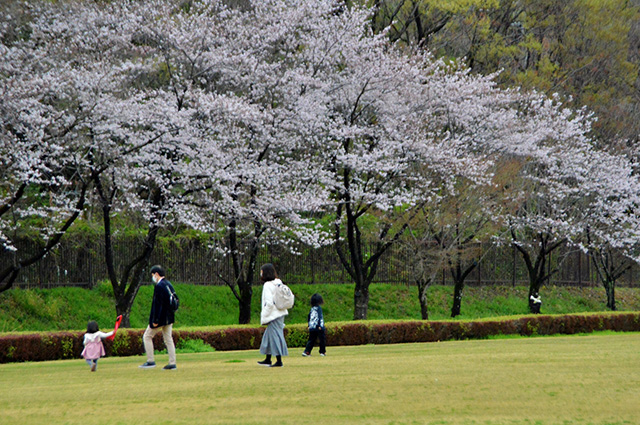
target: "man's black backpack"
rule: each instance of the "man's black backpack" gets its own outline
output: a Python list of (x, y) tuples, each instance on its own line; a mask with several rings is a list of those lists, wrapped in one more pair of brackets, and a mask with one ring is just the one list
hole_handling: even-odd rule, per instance
[(180, 305), (180, 301), (173, 287), (169, 282), (167, 286), (169, 293), (169, 305), (172, 311), (174, 312), (178, 310)]

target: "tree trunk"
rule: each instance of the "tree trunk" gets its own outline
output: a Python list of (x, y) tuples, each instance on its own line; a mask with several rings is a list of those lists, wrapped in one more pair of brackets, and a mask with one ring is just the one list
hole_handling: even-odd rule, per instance
[(551, 235), (543, 233), (538, 233), (538, 249), (534, 250), (535, 262), (530, 253), (523, 247), (516, 243), (517, 239), (514, 231), (512, 230), (513, 245), (521, 254), (526, 266), (529, 277), (528, 308), (530, 313), (539, 314), (540, 312), (541, 303), (535, 301), (532, 297), (539, 299), (539, 292), (543, 283), (549, 279), (551, 275), (558, 270), (552, 270), (546, 271), (547, 256), (556, 249), (566, 242), (566, 237), (554, 242), (550, 241)]
[(10, 266), (3, 270), (0, 276), (0, 293), (8, 290), (12, 288), (13, 284), (17, 278), (21, 268), (17, 266)]
[(610, 247), (601, 248), (595, 247), (590, 250), (590, 255), (592, 259), (600, 281), (605, 289), (607, 300), (606, 305), (609, 310), (616, 311), (615, 290), (616, 281), (632, 266), (633, 262), (629, 260), (620, 260), (616, 258), (616, 252)]
[(609, 283), (605, 286), (607, 298), (607, 308), (611, 310), (612, 311), (616, 311), (615, 290), (615, 281), (611, 282), (607, 282)]
[(249, 324), (251, 319), (251, 304), (252, 296), (253, 292), (251, 284), (246, 284), (246, 283), (240, 286), (239, 312), (238, 324)]
[(463, 269), (461, 254), (462, 245), (459, 244), (455, 259), (455, 265), (450, 266), (450, 271), (454, 281), (454, 298), (451, 313), (451, 317), (454, 318), (461, 314), (461, 303), (466, 279), (472, 271), (476, 268), (477, 264), (475, 260)]
[(454, 288), (454, 294), (453, 303), (451, 311), (451, 317), (454, 318), (460, 314), (461, 310), (461, 305), (462, 295), (464, 287), (464, 282), (456, 281)]
[(535, 299), (539, 299), (539, 292), (544, 280), (544, 268), (546, 263), (544, 254), (541, 252), (533, 265), (530, 261), (526, 262), (529, 276), (529, 280), (528, 303), (529, 313), (536, 314), (540, 314), (540, 305), (536, 305)]
[(121, 327), (126, 328), (131, 328), (130, 319), (130, 315), (133, 302), (129, 302), (125, 299), (121, 299), (120, 302), (116, 302), (116, 315), (122, 315)]
[(536, 302), (536, 299), (539, 299), (539, 290), (541, 286), (541, 282), (530, 282), (529, 290), (528, 295), (528, 303), (529, 313), (536, 314), (540, 314), (540, 303)]
[[(140, 248), (140, 254), (127, 265), (120, 280), (111, 280), (114, 296), (116, 303), (116, 314), (124, 317), (120, 326), (127, 328), (131, 326), (129, 320), (130, 312), (136, 297), (142, 284), (143, 275), (143, 271), (148, 269), (150, 257), (155, 248), (157, 233), (159, 229), (157, 226), (151, 226), (146, 237)], [(114, 264), (108, 264), (110, 278), (116, 276)], [(112, 248), (111, 240), (111, 234), (106, 237), (109, 241), (106, 252), (109, 252)], [(111, 252), (111, 258), (114, 254)]]
[(130, 328), (130, 313), (135, 299), (142, 284), (143, 273), (148, 267), (151, 255), (155, 247), (159, 227), (154, 222), (159, 221), (158, 212), (164, 200), (159, 189), (154, 189), (151, 194), (151, 199), (153, 203), (153, 214), (147, 234), (139, 249), (139, 254), (133, 258), (124, 268), (122, 275), (118, 280), (113, 250), (113, 231), (111, 225), (111, 207), (116, 188), (112, 189), (111, 193), (107, 193), (99, 175), (95, 174), (93, 177), (98, 195), (102, 203), (103, 222), (104, 228), (105, 260), (109, 279), (111, 283), (115, 300), (116, 314), (124, 316), (120, 325), (124, 328)]
[[(369, 293), (369, 286), (375, 277), (381, 256), (403, 235), (408, 226), (408, 220), (390, 234), (393, 228), (392, 224), (386, 223), (380, 230), (373, 250), (367, 250), (372, 247), (362, 238), (362, 233), (357, 221), (363, 217), (371, 205), (352, 199), (350, 189), (352, 178), (350, 169), (346, 168), (341, 172), (344, 185), (341, 191), (336, 192), (337, 206), (336, 217), (334, 221), (334, 238), (338, 256), (343, 266), (355, 283), (354, 300), (354, 320), (367, 320)], [(345, 150), (348, 154), (349, 141), (345, 140)], [(347, 251), (344, 250), (343, 241), (346, 242)], [(346, 228), (342, 228), (346, 218)]]
[[(381, 233), (373, 251), (369, 252), (368, 259), (364, 260), (367, 256), (364, 252), (367, 248), (361, 238), (361, 233), (357, 223), (356, 217), (348, 204), (346, 208), (347, 224), (347, 252), (343, 249), (340, 236), (340, 226), (336, 223), (335, 232), (336, 248), (340, 261), (355, 283), (354, 298), (354, 320), (366, 320), (368, 312), (369, 292), (369, 287), (375, 276), (381, 256), (398, 240), (400, 236), (406, 229), (407, 225), (403, 225), (393, 237), (386, 241), (384, 241), (388, 228)], [(338, 216), (341, 216), (341, 207), (338, 210)]]
[(251, 306), (253, 291), (253, 278), (256, 271), (260, 239), (265, 229), (263, 225), (258, 221), (254, 221), (254, 232), (247, 245), (238, 241), (237, 221), (233, 217), (228, 224), (228, 230), (226, 236), (226, 243), (229, 249), (232, 262), (233, 277), (233, 281), (224, 280), (238, 302), (238, 320), (239, 324), (249, 324), (251, 319)]
[(424, 280), (418, 280), (417, 284), (418, 290), (418, 294), (419, 302), (421, 310), (421, 316), (422, 320), (428, 320), (428, 302), (426, 293), (430, 283)]
[[(130, 323), (128, 319), (135, 300), (142, 284), (143, 277), (143, 272), (149, 269), (149, 263), (150, 257), (155, 247), (156, 235), (159, 228), (153, 227), (145, 240), (145, 246), (143, 254), (130, 265), (133, 266), (133, 274), (126, 273), (121, 282), (122, 289), (127, 288), (124, 296), (116, 300), (116, 312), (123, 315), (123, 320), (121, 326), (126, 327), (131, 327)], [(120, 311), (118, 311), (118, 305), (120, 305)], [(127, 319), (125, 323), (125, 316)]]
[(361, 284), (361, 285), (356, 284), (356, 288), (354, 292), (354, 320), (367, 320), (369, 298), (369, 294), (368, 285)]
[(84, 207), (86, 199), (86, 194), (88, 187), (88, 183), (83, 183), (80, 194), (73, 213), (67, 219), (57, 232), (48, 240), (46, 244), (30, 257), (19, 261), (8, 267), (0, 271), (0, 293), (10, 289), (17, 278), (19, 273), (22, 269), (32, 265), (39, 261), (51, 252), (58, 244), (66, 232), (79, 216)]

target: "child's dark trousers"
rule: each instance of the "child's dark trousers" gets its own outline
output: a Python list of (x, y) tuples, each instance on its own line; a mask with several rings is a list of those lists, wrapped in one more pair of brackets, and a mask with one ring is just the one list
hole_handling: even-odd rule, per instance
[(325, 328), (309, 330), (309, 338), (305, 348), (305, 353), (310, 354), (312, 350), (316, 340), (319, 340), (319, 350), (320, 354), (326, 353), (326, 337)]

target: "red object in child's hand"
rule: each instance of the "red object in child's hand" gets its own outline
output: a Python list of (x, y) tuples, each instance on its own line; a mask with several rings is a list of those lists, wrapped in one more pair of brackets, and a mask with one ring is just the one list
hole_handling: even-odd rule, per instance
[(109, 340), (113, 340), (121, 323), (122, 319), (122, 315), (119, 315), (116, 320), (113, 333), (112, 335), (106, 338), (107, 339)]

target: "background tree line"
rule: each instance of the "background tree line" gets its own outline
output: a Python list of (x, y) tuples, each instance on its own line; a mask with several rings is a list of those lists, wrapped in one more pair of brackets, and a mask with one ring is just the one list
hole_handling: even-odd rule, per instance
[[(5, 5), (0, 24), (1, 161), (0, 240), (9, 265), (0, 271), (0, 292), (11, 288), (21, 270), (48, 255), (81, 214), (100, 216), (107, 274), (114, 292), (116, 312), (124, 315), (125, 326), (160, 231), (189, 229), (211, 236), (210, 247), (231, 260), (234, 274), (225, 281), (238, 301), (239, 323), (248, 323), (258, 250), (264, 244), (277, 244), (295, 251), (296, 242), (315, 247), (331, 244), (354, 285), (354, 319), (366, 319), (370, 287), (385, 251), (401, 242), (412, 252), (420, 299), (445, 264), (456, 283), (453, 316), (459, 314), (465, 280), (478, 263), (477, 241), (514, 244), (528, 268), (530, 308), (553, 271), (546, 262), (549, 254), (565, 244), (590, 253), (614, 306), (615, 281), (637, 256), (639, 182), (635, 171), (634, 130), (614, 121), (626, 116), (607, 106), (633, 111), (630, 86), (637, 80), (632, 49), (637, 8), (627, 1), (604, 11), (598, 2), (575, 1), (561, 6), (551, 2), (378, 2), (372, 7), (325, 0), (250, 2), (197, 1), (114, 3), (71, 1)], [(142, 229), (139, 248), (121, 268), (114, 264), (114, 237), (131, 226)], [(21, 251), (13, 241), (28, 233), (41, 243), (36, 253)], [(616, 15), (612, 29), (602, 28), (604, 13)], [(594, 31), (585, 33), (575, 21), (591, 24)]]
[(512, 86), (542, 91), (550, 95), (558, 93), (575, 107), (587, 106), (598, 118), (593, 128), (598, 140), (613, 147), (622, 142), (633, 146), (637, 145), (639, 130), (638, 125), (638, 78), (640, 35), (640, 15), (639, 2), (631, 0), (594, 1), (588, 0), (572, 0), (563, 2), (523, 0), (470, 0), (448, 1), (420, 0), (380, 0), (371, 2), (376, 8), (371, 22), (377, 32), (385, 31), (391, 40), (434, 52), (437, 56), (461, 58), (473, 72), (483, 74), (499, 73), (497, 80), (502, 86)]

